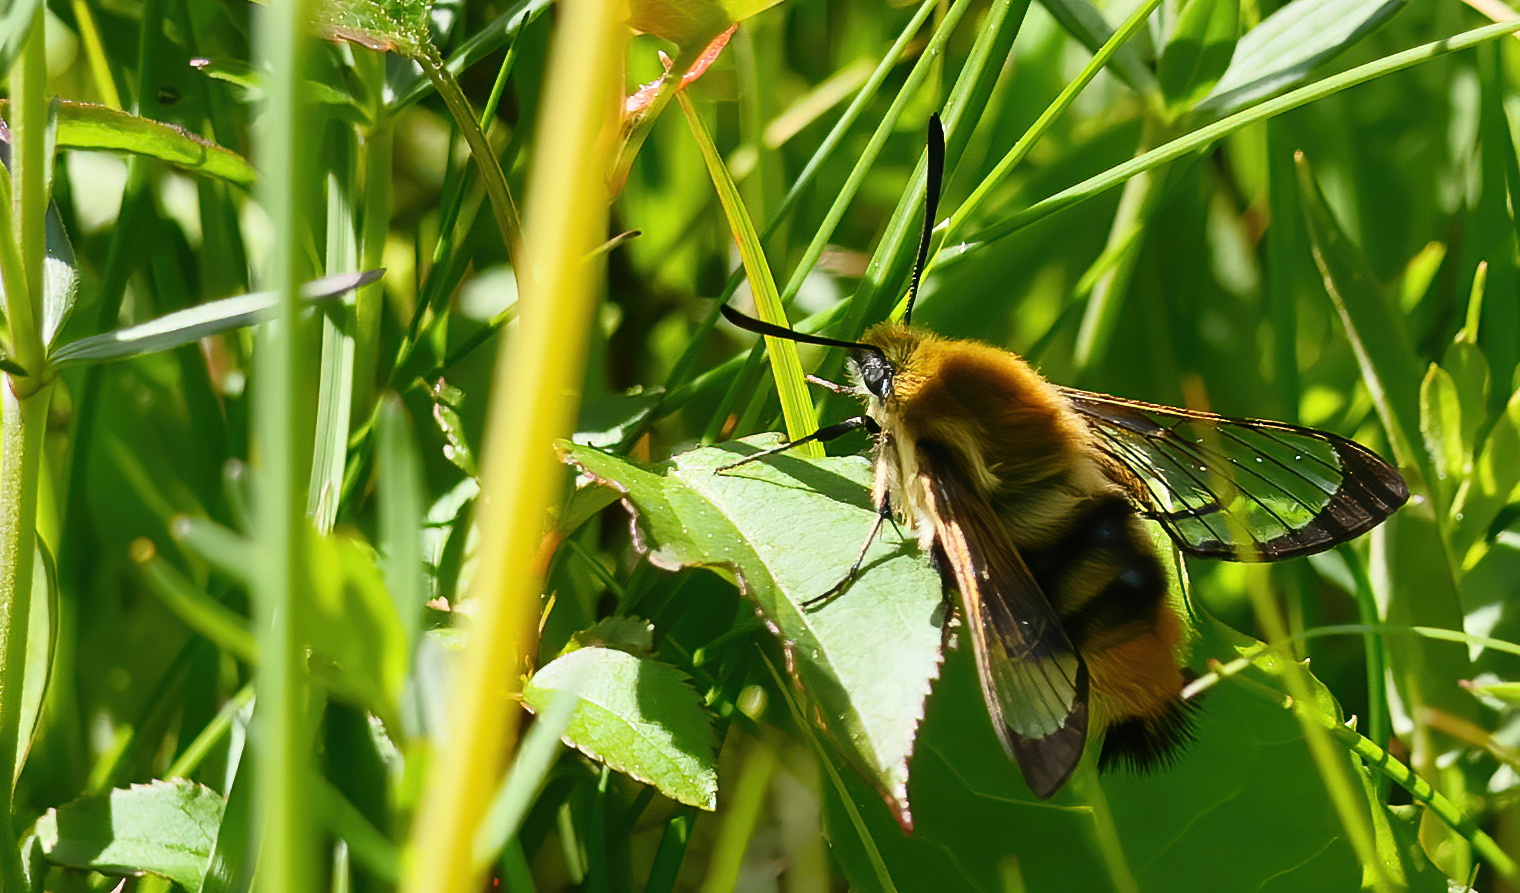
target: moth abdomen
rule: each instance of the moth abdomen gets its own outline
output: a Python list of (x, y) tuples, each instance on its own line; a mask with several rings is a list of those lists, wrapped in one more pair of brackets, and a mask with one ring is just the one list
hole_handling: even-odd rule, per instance
[(1186, 679), (1176, 657), (1184, 629), (1169, 598), (1169, 583), (1156, 548), (1129, 501), (1115, 493), (1091, 499), (1066, 522), (1064, 535), (1047, 549), (1025, 550), (1033, 575), (1050, 598), (1070, 641), (1089, 669), (1094, 728), (1104, 735), (1103, 765), (1118, 763), (1142, 770), (1165, 765), (1178, 748), (1190, 740), (1188, 720), (1193, 708), (1180, 697)]

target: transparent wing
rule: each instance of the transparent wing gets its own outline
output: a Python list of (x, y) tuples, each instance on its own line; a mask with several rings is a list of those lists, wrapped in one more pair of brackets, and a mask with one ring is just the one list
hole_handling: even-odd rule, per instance
[(1088, 723), (1088, 674), (1050, 603), (1001, 528), (996, 514), (979, 493), (965, 483), (943, 450), (931, 444), (917, 444), (919, 470), (927, 480), (938, 545), (961, 593), (965, 624), (974, 651), (983, 692), (994, 727), (1006, 751), (1016, 761), (1030, 789), (1042, 799), (1053, 795), (1067, 780), (1082, 756)]
[(1147, 515), (1162, 524), (1179, 548), (1193, 555), (1237, 560), (1270, 561), (1317, 553), (1358, 536), (1378, 524), (1408, 500), (1408, 487), (1395, 469), (1362, 445), (1332, 433), (1274, 422), (1236, 419), (1062, 388), (1064, 395), (1089, 424), (1098, 447), (1115, 463), (1109, 473), (1140, 500)]

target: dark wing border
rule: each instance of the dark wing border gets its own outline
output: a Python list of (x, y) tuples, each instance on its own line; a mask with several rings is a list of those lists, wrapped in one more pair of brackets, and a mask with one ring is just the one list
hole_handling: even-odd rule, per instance
[(1053, 606), (1002, 529), (998, 516), (987, 500), (963, 480), (953, 459), (942, 445), (916, 443), (918, 468), (927, 480), (938, 547), (960, 590), (965, 625), (971, 640), (984, 697), (994, 728), (1005, 750), (1016, 761), (1031, 791), (1042, 800), (1051, 796), (1065, 783), (1080, 761), (1086, 743), (1089, 684), (1087, 670), (1068, 637)]
[[(1142, 501), (1145, 514), (1160, 523), (1181, 550), (1193, 555), (1231, 560), (1273, 561), (1319, 553), (1362, 534), (1383, 521), (1408, 500), (1409, 491), (1398, 471), (1366, 447), (1330, 432), (1271, 421), (1233, 418), (1061, 387), (1062, 394), (1092, 429), (1097, 446), (1135, 477), (1133, 481), (1120, 481)], [(1253, 451), (1241, 430), (1286, 447), (1299, 437), (1330, 448), (1339, 467), (1318, 460), (1320, 473), (1334, 475), (1340, 482), (1334, 491), (1321, 490), (1326, 499), (1307, 521), (1295, 524), (1277, 514), (1260, 493), (1273, 488), (1291, 496), (1291, 491), (1271, 482), (1274, 474), (1293, 476), (1311, 486), (1318, 486), (1311, 478), (1267, 453), (1255, 453), (1264, 466), (1250, 467), (1238, 457), (1174, 434), (1182, 424), (1209, 426), (1239, 451)], [(1231, 519), (1226, 500), (1196, 501), (1181, 491), (1182, 487), (1212, 493), (1208, 480), (1187, 470), (1194, 465), (1231, 469), (1233, 486), (1262, 513), (1276, 519), (1283, 531), (1263, 539), (1256, 536), (1245, 519)], [(1179, 523), (1191, 520), (1211, 534), (1213, 539), (1192, 539)], [(1173, 482), (1159, 468), (1179, 469), (1189, 480)], [(1243, 530), (1251, 539), (1246, 543), (1234, 542), (1235, 530)], [(1163, 495), (1186, 507), (1180, 511), (1165, 505)]]

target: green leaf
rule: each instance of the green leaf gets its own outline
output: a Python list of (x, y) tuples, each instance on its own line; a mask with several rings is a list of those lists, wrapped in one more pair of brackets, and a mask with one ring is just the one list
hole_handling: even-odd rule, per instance
[(409, 664), (407, 633), (387, 589), (374, 551), (364, 541), (349, 535), (320, 536), (312, 532), (310, 558), (312, 589), (300, 615), (306, 639), (315, 653), (331, 661), (340, 686), (394, 727)]
[(40, 536), (36, 542), (26, 645), (25, 673), (22, 682), (20, 720), (14, 779), (19, 779), (30, 749), (46, 694), (56, 648), (59, 591), (55, 562)]
[(566, 742), (594, 759), (655, 788), (675, 801), (709, 810), (716, 808), (717, 785), (713, 734), (709, 716), (687, 677), (674, 667), (616, 649), (588, 646), (557, 658), (539, 670), (523, 687), (524, 704), (536, 713), (552, 710), (558, 696), (575, 698), (575, 711), (563, 735)]
[(1414, 345), (1404, 326), (1404, 317), (1378, 287), (1362, 250), (1351, 241), (1329, 208), (1306, 159), (1300, 154), (1296, 160), (1300, 201), (1306, 220), (1314, 260), (1320, 271), (1326, 291), (1354, 348), (1364, 381), (1401, 467), (1420, 469), (1427, 480), (1431, 475), (1431, 464), (1425, 452), (1414, 447), (1420, 441), (1418, 384), (1423, 378)]
[(75, 304), (79, 279), (73, 247), (59, 216), (56, 203), (49, 202), (46, 220), (46, 235), (44, 265), (42, 337), (44, 345), (50, 345), (67, 320)]
[(565, 653), (585, 647), (610, 647), (636, 654), (647, 654), (653, 650), (653, 624), (643, 618), (632, 616), (613, 616), (601, 619), (586, 629), (574, 633), (561, 653)]
[(148, 590), (186, 625), (245, 663), (254, 664), (258, 657), (258, 645), (244, 618), (211, 597), (185, 577), (180, 571), (157, 554), (150, 542), (144, 539), (134, 542), (132, 558), (138, 563)]
[(664, 388), (636, 388), (626, 393), (602, 396), (582, 403), (575, 433), (571, 438), (577, 443), (598, 447), (612, 447), (622, 442), (623, 438), (644, 423), (652, 412), (658, 408), (665, 395)]
[[(1362, 871), (1307, 746), (1301, 724), (1279, 704), (1261, 699), (1254, 689), (1282, 691), (1280, 659), (1261, 653), (1261, 645), (1203, 616), (1189, 666), (1204, 673), (1211, 659), (1227, 663), (1246, 657), (1244, 668), (1203, 693), (1191, 718), (1194, 739), (1171, 763), (1145, 775), (1121, 770), (1101, 775), (1101, 790), (1123, 852), (1140, 890), (1188, 893), (1238, 889), (1248, 877), (1250, 889), (1277, 892), (1359, 890)], [(851, 797), (864, 813), (898, 890), (1007, 890), (1004, 872), (1014, 860), (1024, 883), (1011, 889), (1076, 891), (1115, 889), (1094, 836), (1094, 804), (1084, 803), (1080, 778), (1050, 801), (1038, 801), (1027, 791), (999, 745), (986, 717), (972, 658), (963, 647), (947, 654), (944, 674), (928, 710), (913, 765), (915, 827), (904, 838), (865, 790), (857, 786)], [(860, 860), (861, 845), (837, 799), (824, 790), (827, 839), (855, 888), (880, 888)], [(1432, 893), (1445, 890), (1444, 881), (1419, 871), (1420, 853), (1406, 853), (1405, 877), (1427, 879), (1411, 888)], [(1339, 722), (1341, 713), (1325, 687), (1311, 679), (1314, 700), (1307, 708)], [(1361, 778), (1368, 773), (1342, 751), (1334, 755)], [(1376, 810), (1382, 807), (1358, 796), (1357, 809)]]
[(235, 531), (207, 519), (182, 516), (172, 522), (171, 531), (177, 541), (240, 586), (247, 588), (251, 583), (250, 573), (254, 565), (255, 550), (251, 540)]
[(1461, 406), (1456, 387), (1450, 375), (1433, 363), (1421, 385), (1420, 397), (1421, 409), (1420, 424), (1424, 444), (1436, 473), (1434, 481), (1439, 482), (1448, 500), (1456, 481), (1466, 477), (1470, 454), (1462, 440)]
[[(48, 360), (49, 369), (53, 371), (79, 363), (109, 361), (172, 349), (218, 333), (263, 321), (274, 310), (279, 299), (277, 292), (252, 293), (210, 302), (162, 316), (152, 321), (67, 343), (53, 351)], [(337, 275), (306, 283), (301, 290), (301, 298), (312, 303), (326, 301), (379, 279), (384, 270)]]
[(42, 0), (15, 0), (6, 4), (5, 12), (0, 15), (0, 71), (9, 71), (21, 46), (29, 35), (38, 7), (42, 5)]
[(1176, 109), (1189, 109), (1211, 91), (1228, 67), (1236, 46), (1239, 26), (1238, 0), (1188, 0), (1177, 19), (1173, 32), (1158, 64), (1158, 79), (1169, 104)]
[[(1042, 0), (1042, 4), (1064, 29), (1090, 51), (1095, 53), (1110, 40), (1114, 32), (1102, 12), (1086, 0)], [(1159, 88), (1146, 62), (1155, 55), (1147, 30), (1141, 29), (1132, 42), (1118, 48), (1113, 57), (1112, 64), (1114, 73), (1136, 92), (1145, 95)]]
[[(683, 91), (677, 96), (689, 128), (696, 140), (741, 256), (760, 318), (774, 325), (788, 328), (788, 320), (758, 233), (741, 195), (714, 143), (687, 95)], [(808, 392), (795, 342), (767, 335), (765, 342), (788, 434), (792, 440), (800, 440), (815, 433), (819, 427), (811, 398)], [(799, 455), (819, 458), (824, 452), (816, 442), (806, 442), (799, 447)]]
[(352, 41), (373, 50), (393, 51), (415, 59), (433, 50), (427, 22), (433, 4), (428, 0), (326, 0), (318, 5), (316, 18), (318, 27), (326, 38)]
[(117, 876), (159, 875), (191, 891), (200, 887), (223, 816), (225, 801), (216, 791), (186, 779), (169, 779), (109, 791), (105, 794), (86, 797), (47, 811), (36, 823), (35, 832), (48, 859), (55, 864)]
[(424, 516), (423, 501), (424, 477), (410, 422), (402, 402), (396, 394), (388, 393), (382, 397), (377, 421), (377, 480), (380, 538), (384, 578), (402, 628), (405, 652), (411, 654), (420, 635), (426, 589), (423, 573), (421, 520)]
[[(64, 100), (56, 102), (57, 124), (57, 148), (122, 152), (157, 159), (177, 167), (246, 187), (252, 186), (255, 179), (254, 168), (242, 156), (175, 125), (121, 111), (107, 106)], [(0, 101), (0, 110), (8, 107), (8, 100)]]
[(571, 695), (563, 698), (556, 697), (548, 708), (538, 713), (537, 721), (530, 726), (513, 759), (513, 764), (502, 782), (476, 835), (476, 857), (483, 863), (495, 857), (517, 833), (548, 777), (560, 748), (560, 740), (570, 726), (580, 704), (577, 695), (583, 684), (583, 678), (572, 678), (559, 692)]
[(1467, 683), (1467, 688), (1477, 694), (1494, 698), (1513, 706), (1520, 707), (1520, 682), (1505, 682), (1477, 683)]
[(1459, 522), (1463, 544), (1472, 543), (1488, 536), (1490, 527), (1496, 517), (1513, 499), (1516, 488), (1520, 483), (1520, 464), (1515, 457), (1520, 454), (1520, 390), (1511, 398), (1489, 432), (1478, 454), (1472, 483), (1461, 506), (1463, 515)]
[(1399, 10), (1406, 0), (1294, 0), (1277, 10), (1240, 39), (1227, 69), (1198, 107), (1216, 116), (1223, 116), (1307, 80), (1313, 69), (1353, 45)]
[(1451, 377), (1461, 406), (1461, 435), (1470, 454), (1476, 445), (1479, 431), (1489, 419), (1490, 372), (1488, 362), (1481, 349), (1473, 341), (1457, 340), (1447, 348), (1440, 365)]
[(480, 475), (473, 447), (469, 442), (458, 410), (464, 399), (463, 392), (440, 379), (428, 386), (428, 391), (433, 403), (433, 418), (445, 440), (443, 451), (444, 457), (472, 479)]
[(676, 44), (684, 55), (697, 53), (731, 26), (776, 4), (780, 0), (632, 0), (630, 24), (636, 30), (655, 35)]
[(729, 568), (779, 634), (801, 688), (812, 702), (806, 712), (821, 718), (836, 745), (878, 789), (902, 820), (908, 820), (908, 761), (927, 695), (939, 664), (944, 602), (939, 578), (910, 539), (885, 528), (866, 557), (865, 571), (847, 591), (821, 607), (805, 610), (800, 606), (842, 581), (876, 517), (870, 496), (871, 466), (862, 456), (810, 460), (784, 454), (720, 475), (713, 470), (776, 440), (773, 434), (686, 453), (653, 470), (583, 446), (561, 445), (563, 455), (592, 478), (620, 490), (633, 515), (637, 541), (659, 567), (703, 566)]

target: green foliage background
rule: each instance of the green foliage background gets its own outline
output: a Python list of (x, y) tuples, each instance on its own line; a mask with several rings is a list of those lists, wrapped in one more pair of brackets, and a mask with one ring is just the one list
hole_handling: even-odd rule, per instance
[[(546, 574), (527, 660), (502, 659), (487, 682), (498, 702), (535, 713), (507, 772), (469, 766), (474, 786), (496, 798), (481, 830), (465, 816), (442, 828), (510, 890), (1108, 889), (1520, 889), (1520, 500), (1520, 274), (1517, 265), (1515, 120), (1520, 50), (1505, 30), (1457, 2), (1166, 0), (1091, 62), (1138, 4), (841, 0), (684, 4), (639, 0), (621, 93), (660, 81), (647, 108), (624, 117), (604, 179), (610, 213), (589, 340), (547, 346), (587, 361), (558, 504), (525, 579)], [(492, 374), (516, 350), (523, 231), (515, 206), (554, 147), (559, 110), (542, 101), (565, 4), (333, 2), (307, 23), (295, 7), (185, 0), (17, 3), (0, 18), (8, 119), (25, 158), (54, 157), (51, 213), (18, 165), (6, 249), (4, 555), (0, 737), (21, 742), (0, 886), (65, 891), (127, 888), (396, 890), (427, 855), (412, 819), (459, 742), (444, 735), (482, 593), (470, 586), (495, 545), (473, 527), (490, 413), (522, 418), (533, 401)], [(720, 296), (842, 339), (885, 317), (904, 290), (920, 221), (924, 124), (938, 110), (948, 122), (949, 165), (935, 246), (914, 323), (1018, 350), (1055, 382), (1151, 401), (1324, 427), (1374, 446), (1411, 479), (1411, 506), (1364, 540), (1285, 566), (1188, 565), (1188, 589), (1200, 612), (1191, 668), (1210, 677), (1195, 743), (1171, 770), (1140, 778), (1087, 772), (1050, 803), (1034, 802), (992, 738), (964, 648), (935, 663), (947, 618), (932, 575), (903, 540), (888, 538), (866, 581), (816, 616), (797, 607), (839, 578), (870, 522), (864, 436), (714, 480), (738, 437), (841, 420), (857, 407), (770, 369), (752, 337), (716, 321)], [(272, 564), (266, 515), (275, 466), (295, 476), (293, 599), (271, 614), (253, 593)], [(380, 283), (325, 282), (299, 325), (248, 326), (281, 310), (274, 298), (216, 303), (261, 287), (384, 266)], [(279, 435), (252, 407), (283, 342), (303, 361)], [(281, 163), (257, 130), (280, 116), (280, 75), (311, 108), (303, 142)], [(284, 17), (313, 34), (309, 70), (288, 69), (258, 36), (259, 16)], [(731, 21), (741, 26), (680, 97), (673, 84)], [(276, 733), (272, 655), (299, 669)], [(838, 377), (838, 353), (803, 347), (801, 369)], [(48, 284), (16, 277), (47, 242)], [(288, 772), (285, 807), (270, 806), (269, 772)], [(39, 117), (27, 96), (70, 100)], [(511, 483), (485, 481), (493, 499), (512, 501)]]

